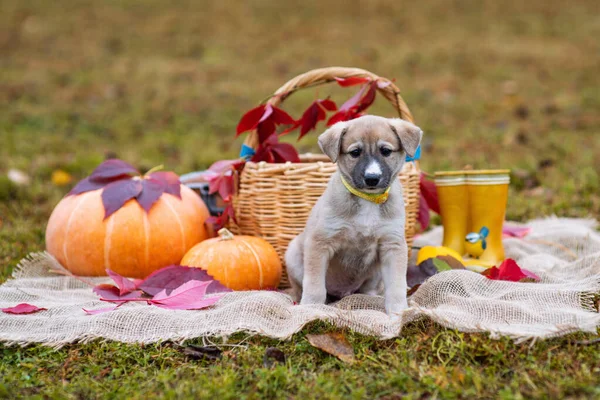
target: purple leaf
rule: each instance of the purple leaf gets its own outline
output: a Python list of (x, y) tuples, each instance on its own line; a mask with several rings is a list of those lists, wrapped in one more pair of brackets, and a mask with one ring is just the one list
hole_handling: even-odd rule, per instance
[(209, 281), (203, 281), (190, 280), (174, 290), (168, 296), (165, 289), (155, 295), (149, 302), (154, 305), (164, 308), (184, 310), (201, 309), (209, 306), (217, 302), (223, 295), (219, 295), (208, 298), (204, 297), (208, 287), (212, 283)]
[(522, 238), (526, 236), (530, 233), (531, 229), (530, 227), (508, 224), (505, 223), (502, 232), (504, 237), (509, 237)]
[(93, 292), (97, 294), (103, 301), (116, 302), (124, 302), (128, 301), (141, 299), (144, 293), (140, 290), (134, 290), (126, 294), (121, 295), (120, 289), (115, 286), (108, 284), (99, 284), (93, 288)]
[(159, 180), (152, 178), (142, 179), (142, 189), (141, 193), (137, 196), (136, 200), (144, 210), (148, 213), (153, 205), (159, 200), (162, 195), (165, 191), (167, 186), (165, 181)]
[(371, 85), (365, 84), (367, 85), (362, 86), (359, 91), (342, 105), (339, 109), (339, 111), (347, 111), (355, 107), (359, 104), (359, 102), (365, 93), (369, 90), (370, 86)]
[(172, 265), (154, 272), (137, 285), (137, 289), (141, 289), (146, 293), (153, 296), (164, 290), (168, 296), (171, 291), (179, 287), (183, 284), (189, 281), (209, 281), (211, 282), (207, 289), (207, 294), (222, 292), (229, 292), (232, 290), (227, 288), (217, 281), (204, 270), (199, 268), (188, 267), (184, 266)]
[(168, 171), (159, 171), (150, 174), (149, 178), (164, 182), (165, 186), (164, 192), (175, 196), (181, 199), (181, 183), (178, 175), (172, 172)]
[(118, 305), (111, 307), (96, 309), (89, 310), (89, 309), (82, 308), (82, 310), (88, 314), (89, 315), (95, 315), (107, 312), (113, 311), (125, 303), (119, 303)]
[(121, 160), (117, 159), (110, 159), (100, 164), (92, 173), (89, 178), (94, 181), (100, 181), (113, 180), (117, 178), (121, 178), (128, 175), (137, 175), (141, 174), (131, 165)]
[(91, 181), (89, 177), (78, 182), (74, 188), (67, 195), (75, 195), (90, 191), (96, 190), (104, 187), (108, 183), (104, 182), (97, 182)]
[(105, 211), (104, 219), (108, 218), (112, 214), (117, 211), (128, 201), (136, 197), (142, 191), (142, 183), (136, 179), (129, 180), (122, 180), (113, 182), (107, 185), (104, 189), (101, 196)]
[(119, 295), (123, 296), (124, 295), (129, 293), (135, 290), (136, 286), (134, 282), (107, 268), (106, 273), (112, 278), (116, 285), (119, 289)]
[(262, 116), (259, 120), (258, 123), (260, 123), (264, 121), (268, 118), (273, 114), (273, 107), (270, 105), (272, 104), (267, 104), (265, 108), (265, 110)]
[(0, 310), (5, 313), (12, 314), (28, 314), (35, 313), (40, 311), (47, 310), (46, 308), (41, 308), (34, 305), (29, 304), (25, 303), (21, 303), (13, 307), (3, 308), (0, 309)]
[(225, 172), (233, 169), (237, 169), (246, 162), (242, 159), (234, 159), (230, 160), (221, 160), (217, 161), (210, 166), (208, 170), (218, 174), (221, 174)]

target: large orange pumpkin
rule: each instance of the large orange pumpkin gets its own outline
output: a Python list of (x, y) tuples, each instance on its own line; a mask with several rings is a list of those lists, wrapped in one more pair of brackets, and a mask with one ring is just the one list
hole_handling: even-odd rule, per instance
[(98, 276), (106, 275), (106, 269), (110, 269), (124, 276), (135, 278), (142, 278), (159, 269), (172, 264), (178, 264), (184, 254), (196, 244), (209, 236), (203, 224), (210, 214), (198, 195), (182, 184), (181, 189), (181, 199), (171, 194), (163, 193), (147, 212), (134, 200), (129, 200), (117, 211), (104, 220), (105, 211), (101, 197), (102, 189), (95, 190), (68, 196), (61, 200), (52, 213), (46, 231), (46, 241), (47, 251), (51, 254), (66, 268), (77, 275)]
[(255, 290), (277, 288), (281, 280), (282, 264), (275, 249), (266, 241), (258, 237), (246, 236), (234, 236), (226, 229), (220, 229), (219, 237), (206, 240), (193, 247), (182, 259), (181, 265), (201, 268), (206, 270), (212, 276), (228, 288), (235, 290)]

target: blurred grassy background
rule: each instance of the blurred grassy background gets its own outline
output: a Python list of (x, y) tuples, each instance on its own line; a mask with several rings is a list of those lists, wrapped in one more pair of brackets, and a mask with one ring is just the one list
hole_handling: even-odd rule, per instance
[[(115, 155), (145, 170), (161, 163), (179, 173), (202, 169), (215, 160), (235, 156), (243, 139), (232, 139), (239, 117), (293, 76), (314, 68), (333, 65), (361, 67), (395, 80), (416, 119), (426, 133), (422, 166), (428, 172), (471, 165), (477, 168), (511, 167), (514, 171), (507, 218), (519, 220), (550, 215), (599, 217), (600, 213), (600, 14), (597, 0), (563, 2), (554, 0), (508, 1), (304, 1), (300, 3), (280, 1), (83, 1), (0, 0), (0, 253), (0, 281), (8, 277), (14, 264), (29, 251), (42, 250), (45, 225), (53, 207), (70, 187), (51, 184), (51, 172), (61, 168), (80, 180), (105, 158)], [(318, 93), (309, 89), (290, 98), (284, 107), (296, 118)], [(339, 105), (354, 93), (353, 89), (319, 88), (320, 98), (332, 92)], [(32, 183), (20, 187), (7, 178), (9, 169), (19, 169), (30, 177)], [(380, 98), (371, 112), (392, 116), (394, 111)], [(314, 133), (298, 144), (301, 151), (316, 151)]]

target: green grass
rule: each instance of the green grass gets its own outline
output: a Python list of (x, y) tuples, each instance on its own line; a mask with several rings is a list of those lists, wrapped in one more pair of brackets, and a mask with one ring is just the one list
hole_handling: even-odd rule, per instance
[[(395, 80), (425, 134), (423, 169), (429, 172), (471, 165), (476, 168), (511, 167), (514, 172), (507, 212), (508, 219), (521, 220), (549, 215), (600, 217), (600, 41), (600, 20), (596, 1), (512, 1), (330, 2), (306, 1), (299, 5), (270, 1), (241, 2), (77, 1), (0, 0), (0, 267), (0, 282), (8, 278), (17, 261), (29, 252), (44, 249), (44, 227), (53, 207), (69, 188), (51, 184), (51, 171), (63, 168), (79, 180), (106, 157), (116, 155), (146, 170), (160, 163), (179, 173), (205, 168), (214, 160), (235, 156), (243, 139), (232, 140), (238, 117), (292, 76), (313, 68), (334, 65), (362, 67)], [(247, 348), (232, 347), (218, 363), (191, 361), (170, 345), (145, 346), (95, 342), (52, 350), (44, 347), (0, 348), (0, 397), (79, 398), (215, 397), (219, 398), (310, 397), (321, 398), (480, 397), (484, 398), (549, 397), (600, 398), (598, 345), (576, 345), (572, 342), (593, 336), (579, 334), (532, 344), (516, 345), (506, 339), (497, 341), (480, 334), (464, 334), (424, 321), (408, 326), (399, 339), (384, 342), (349, 332), (359, 362), (351, 368), (309, 346), (303, 335), (332, 329), (324, 324), (314, 324), (285, 343), (257, 337), (243, 341)], [(262, 357), (267, 346), (279, 346), (288, 356), (287, 364), (268, 369), (262, 368)], [(291, 97), (284, 106), (296, 117), (316, 94), (307, 90)], [(19, 188), (5, 177), (10, 168), (17, 168), (31, 176), (31, 185)], [(320, 88), (319, 97), (332, 93), (338, 101), (350, 96), (353, 90)], [(314, 133), (298, 144), (300, 151), (316, 151)], [(371, 112), (393, 116), (393, 110), (380, 99)], [(237, 335), (228, 342), (237, 344), (246, 337)]]

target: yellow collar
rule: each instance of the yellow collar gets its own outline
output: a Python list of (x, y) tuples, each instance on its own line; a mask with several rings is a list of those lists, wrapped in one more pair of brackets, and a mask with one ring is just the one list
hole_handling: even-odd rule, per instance
[(356, 196), (361, 198), (372, 202), (378, 204), (382, 204), (386, 202), (389, 196), (389, 193), (391, 186), (386, 189), (384, 193), (379, 194), (375, 193), (366, 193), (358, 190), (349, 184), (340, 173), (341, 180), (343, 184), (349, 192)]

